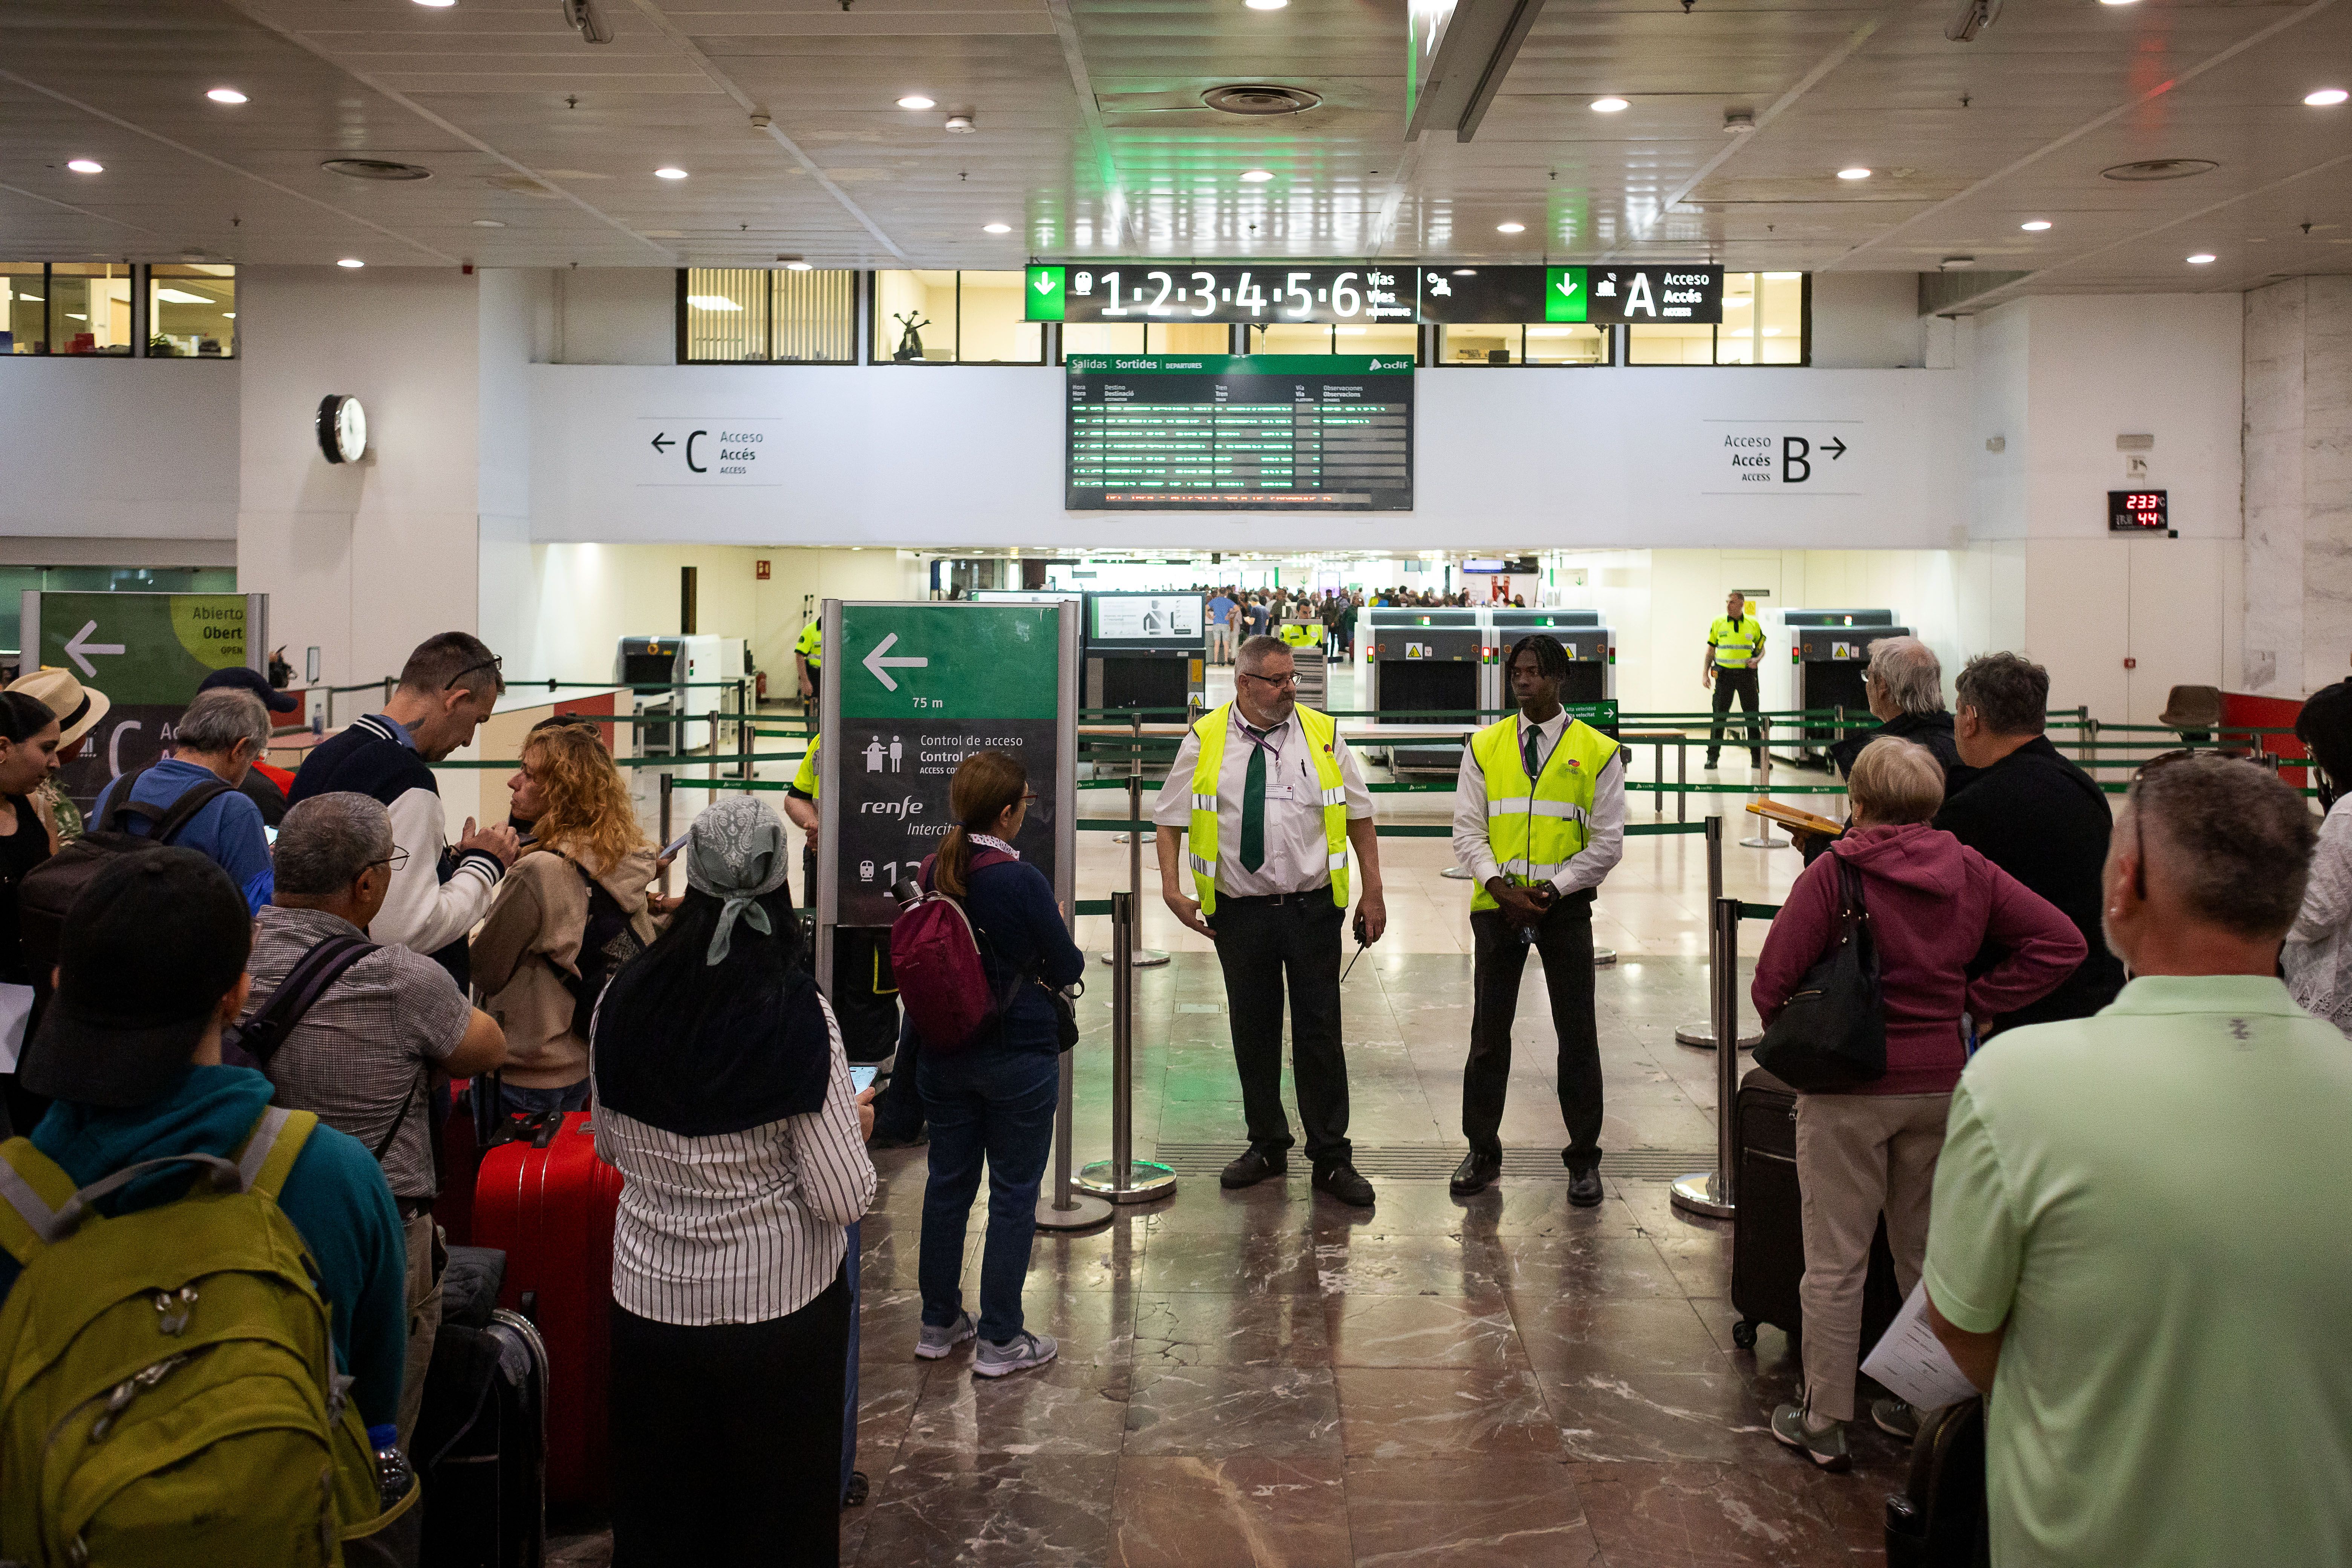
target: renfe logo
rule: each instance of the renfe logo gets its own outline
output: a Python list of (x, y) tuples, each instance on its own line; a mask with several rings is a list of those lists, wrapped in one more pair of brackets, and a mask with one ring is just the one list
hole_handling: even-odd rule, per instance
[(903, 819), (920, 814), (924, 808), (924, 803), (909, 795), (898, 802), (882, 801), (863, 803), (860, 806), (861, 814), (894, 816)]

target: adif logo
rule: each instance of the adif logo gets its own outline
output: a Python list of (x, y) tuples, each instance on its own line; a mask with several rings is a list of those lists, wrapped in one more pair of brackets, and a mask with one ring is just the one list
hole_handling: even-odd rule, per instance
[(905, 819), (913, 816), (920, 815), (924, 808), (924, 803), (908, 795), (898, 802), (878, 801), (863, 803), (860, 806), (861, 813)]

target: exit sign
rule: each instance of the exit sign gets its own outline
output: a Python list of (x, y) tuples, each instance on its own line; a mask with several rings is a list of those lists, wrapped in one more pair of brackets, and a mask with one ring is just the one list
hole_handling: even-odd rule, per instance
[(2168, 533), (2168, 491), (2161, 489), (2107, 491), (2108, 527), (2111, 532), (2139, 533)]

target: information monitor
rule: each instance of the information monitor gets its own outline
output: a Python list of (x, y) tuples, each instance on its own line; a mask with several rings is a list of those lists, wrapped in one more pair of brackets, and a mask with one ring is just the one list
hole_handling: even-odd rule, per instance
[(1412, 509), (1412, 355), (1070, 355), (1067, 359), (1067, 509), (1072, 510), (1244, 510), (1325, 511), (1407, 510)]

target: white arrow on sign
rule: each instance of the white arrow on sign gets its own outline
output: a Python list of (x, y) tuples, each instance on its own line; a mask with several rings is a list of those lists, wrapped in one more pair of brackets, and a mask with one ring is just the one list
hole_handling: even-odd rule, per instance
[(887, 672), (886, 667), (928, 668), (929, 659), (922, 657), (884, 657), (898, 641), (898, 633), (887, 634), (861, 662), (887, 690), (896, 691), (898, 683)]
[(120, 643), (90, 643), (86, 640), (98, 627), (94, 619), (88, 622), (64, 646), (64, 650), (79, 668), (85, 678), (94, 678), (97, 672), (87, 655), (119, 656), (126, 653), (125, 646)]

